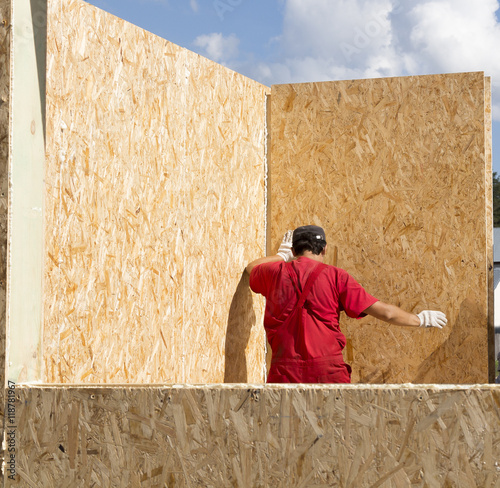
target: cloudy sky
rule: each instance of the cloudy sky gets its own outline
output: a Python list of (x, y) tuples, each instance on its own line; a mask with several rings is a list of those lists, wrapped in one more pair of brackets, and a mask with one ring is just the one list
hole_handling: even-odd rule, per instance
[(498, 0), (89, 0), (90, 3), (175, 43), (216, 61), (268, 86), (280, 83), (336, 80), (473, 71), (483, 71), (493, 80), (493, 135), (494, 171), (500, 174), (500, 115), (500, 5)]

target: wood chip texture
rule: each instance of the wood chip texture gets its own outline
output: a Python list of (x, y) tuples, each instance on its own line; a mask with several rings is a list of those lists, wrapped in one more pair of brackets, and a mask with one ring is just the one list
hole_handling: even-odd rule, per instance
[(450, 487), (491, 488), (500, 484), (500, 422), (499, 418), (500, 390), (494, 385), (458, 387), (396, 385), (391, 387), (366, 385), (278, 387), (249, 385), (215, 385), (204, 387), (36, 387), (19, 387), (16, 410), (18, 426), (17, 476), (15, 481), (6, 480), (6, 486), (41, 487), (49, 488), (103, 486), (111, 488), (142, 487), (301, 487), (400, 488), (404, 487), (435, 488)]
[[(9, 143), (10, 113), (9, 109), (10, 101), (10, 78), (11, 22), (11, 0), (0, 0), (0, 384), (4, 386), (6, 379), (6, 289), (7, 266), (8, 256), (7, 252), (8, 232), (8, 175), (10, 147)], [(5, 393), (3, 386), (0, 390), (0, 418), (4, 419)], [(0, 463), (3, 463), (4, 448), (3, 443), (0, 447)], [(3, 440), (3, 421), (0, 425), (0, 435)]]
[(45, 216), (44, 339), (45, 381), (53, 383), (206, 383), (229, 381), (263, 381), (264, 341), (262, 322), (263, 301), (251, 294), (244, 271), (246, 263), (265, 252), (265, 107), (268, 88), (78, 0), (48, 1), (46, 212)]
[(488, 351), (488, 289), (491, 246), (491, 199), (487, 171), (485, 138), (492, 134), (485, 131), (485, 80), (483, 72), (381, 79), (278, 85), (272, 87), (271, 102), (270, 214), (269, 224), (272, 252), (276, 252), (285, 231), (307, 223), (325, 227), (328, 243), (327, 262), (345, 269), (373, 295), (415, 313), (425, 310), (441, 310), (448, 316), (448, 325), (444, 330), (397, 328), (369, 318), (358, 320), (343, 318), (340, 324), (348, 339), (344, 358), (353, 366), (353, 381), (367, 383), (486, 383), (492, 366)]
[(493, 365), (489, 369), (489, 382), (493, 383), (497, 374), (494, 366), (496, 358), (495, 349), (494, 308), (494, 260), (493, 249), (494, 245), (493, 236), (493, 231), (489, 232), (493, 227), (493, 171), (492, 148), (492, 102), (491, 81), (491, 77), (485, 77), (485, 178), (486, 210), (486, 219), (485, 223), (487, 230), (486, 236), (487, 240), (488, 300), (488, 343), (489, 365)]

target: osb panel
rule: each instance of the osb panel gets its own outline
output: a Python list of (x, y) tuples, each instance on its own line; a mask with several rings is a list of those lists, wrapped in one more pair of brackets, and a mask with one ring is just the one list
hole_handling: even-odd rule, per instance
[(443, 331), (399, 328), (368, 318), (358, 321), (343, 318), (341, 324), (347, 336), (346, 359), (353, 367), (353, 381), (372, 383), (484, 383), (488, 381), (487, 286), (487, 233), (485, 224), (491, 196), (485, 194), (485, 97), (483, 72), (459, 74), (272, 86), (271, 107), (270, 233), (274, 253), (285, 230), (309, 222), (325, 227), (329, 244), (326, 261), (347, 270), (371, 293), (380, 299), (414, 312), (426, 309), (443, 310), (448, 316), (448, 326)]
[(19, 388), (17, 408), (17, 477), (8, 486), (127, 487), (131, 486), (278, 487), (320, 486), (365, 487), (383, 486), (387, 488), (460, 486), (479, 487), (496, 486), (500, 479), (497, 463), (500, 455), (499, 391), (495, 386), (459, 387), (358, 387), (354, 385), (319, 387), (253, 387), (238, 385), (232, 387), (178, 388)]
[[(8, 178), (9, 156), (9, 138), (10, 116), (9, 108), (10, 102), (10, 80), (11, 20), (11, 0), (0, 0), (0, 386), (0, 419), (4, 419), (5, 395), (4, 387), (6, 378), (6, 365), (5, 361), (6, 347), (6, 286), (7, 264), (7, 236), (8, 214)], [(0, 447), (0, 463), (3, 463), (4, 456), (3, 443)], [(0, 424), (0, 436), (3, 440), (3, 420)], [(3, 480), (0, 484), (3, 487)]]
[[(44, 352), (46, 382), (138, 383), (223, 382), (225, 374), (243, 381), (260, 381), (263, 363), (262, 301), (255, 303), (241, 271), (256, 254), (263, 254), (265, 202), (264, 187), (265, 139), (264, 128), (266, 87), (259, 84), (80, 1), (49, 2), (47, 101), (47, 172)], [(225, 362), (225, 348), (239, 353)]]
[(488, 294), (488, 319), (489, 373), (489, 382), (494, 382), (496, 374), (495, 367), (495, 343), (494, 320), (494, 262), (493, 247), (494, 243), (493, 238), (493, 177), (492, 154), (492, 108), (491, 77), (485, 77), (485, 170), (486, 218), (486, 239)]

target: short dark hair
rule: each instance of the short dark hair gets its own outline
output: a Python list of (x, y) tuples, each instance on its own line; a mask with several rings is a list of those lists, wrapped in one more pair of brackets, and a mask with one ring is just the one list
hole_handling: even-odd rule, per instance
[(302, 234), (298, 240), (294, 242), (293, 247), (296, 255), (302, 255), (305, 251), (309, 251), (316, 255), (318, 255), (322, 252), (326, 245), (326, 241), (322, 239), (318, 239), (316, 234), (312, 232), (307, 232)]

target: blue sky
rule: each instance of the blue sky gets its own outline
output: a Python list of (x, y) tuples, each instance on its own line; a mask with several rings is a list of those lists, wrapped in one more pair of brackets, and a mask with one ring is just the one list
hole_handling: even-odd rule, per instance
[(216, 61), (268, 86), (279, 83), (353, 79), (473, 71), (483, 71), (493, 80), (493, 170), (500, 174), (500, 72), (500, 5), (498, 0), (218, 0), (89, 0), (92, 4), (177, 44)]

